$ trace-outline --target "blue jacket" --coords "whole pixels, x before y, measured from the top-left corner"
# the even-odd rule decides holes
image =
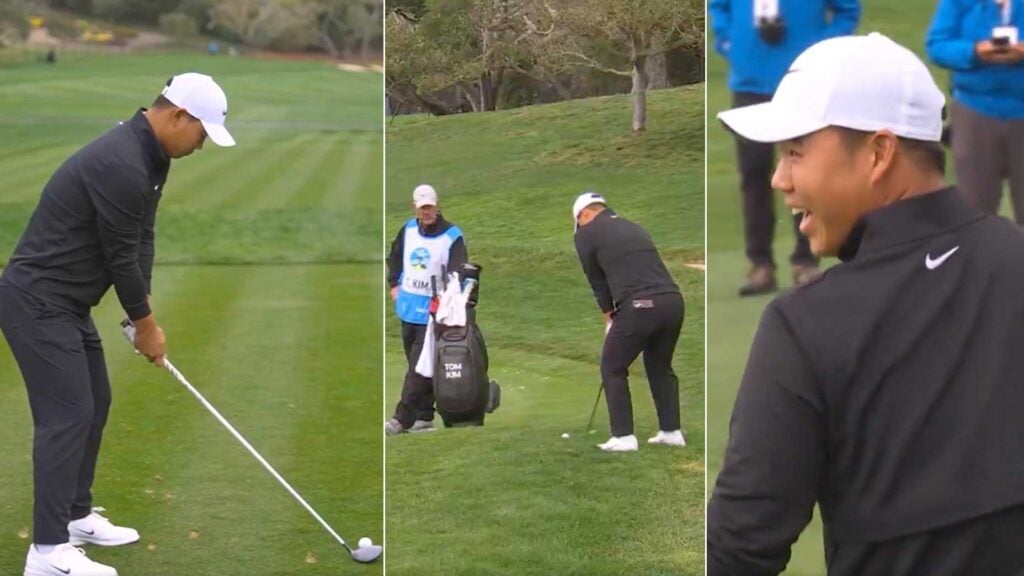
[[[981,114],[1002,119],[1024,119],[1024,63],[1008,64],[993,64],[980,61],[975,55],[975,42],[991,38],[994,27],[1001,25],[1001,10],[994,0],[940,0],[926,39],[926,49],[931,60],[939,66],[952,70],[952,98]],[[1012,0],[1012,25],[1024,30],[1024,0]]]
[[[780,12],[786,27],[785,37],[780,45],[770,45],[763,42],[756,29],[753,16],[753,0],[710,0],[709,5],[715,50],[727,59],[730,65],[729,87],[732,91],[772,95],[791,64],[805,49],[824,39],[852,34],[857,26],[861,12],[860,0],[779,0]]]

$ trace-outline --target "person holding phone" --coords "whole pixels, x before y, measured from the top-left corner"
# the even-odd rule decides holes
[[[977,208],[989,213],[998,212],[1002,196],[1003,183],[1008,179],[1016,223],[1024,224],[1024,44],[1020,43],[1019,28],[1024,22],[1024,0],[940,0],[926,39],[927,54],[935,64],[952,71],[952,102],[950,107],[952,132],[950,141],[959,188]]]

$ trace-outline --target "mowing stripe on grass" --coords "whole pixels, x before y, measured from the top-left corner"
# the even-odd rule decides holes
[[[320,162],[308,172],[308,178],[304,186],[297,190],[297,194],[291,200],[292,205],[301,206],[323,206],[325,198],[340,192],[334,188],[335,184],[340,178],[344,169],[344,160],[356,146],[361,145],[367,138],[366,133],[352,132],[344,132],[333,144],[332,148],[320,158]],[[365,182],[361,182],[358,189],[363,190],[369,189]],[[380,199],[378,196],[375,210],[380,211]],[[366,194],[358,194],[366,201],[370,195]]]
[[[285,206],[302,206],[297,200],[316,177],[317,171],[325,160],[330,160],[336,146],[343,142],[346,133],[324,133],[314,140],[290,163],[273,178],[268,185],[256,191],[251,202],[258,207],[279,208]]]
[[[258,149],[247,150],[243,155],[230,150],[226,151],[216,150],[199,152],[215,157],[203,161],[214,163],[217,169],[207,173],[208,163],[197,177],[182,171],[187,184],[175,190],[176,201],[191,208],[222,208],[236,206],[252,207],[251,197],[254,189],[262,187],[275,173],[292,160],[291,155],[315,139],[314,135],[298,134],[270,143],[265,143]]]
[[[210,194],[219,195],[222,188],[221,183],[237,181],[240,174],[252,174],[251,170],[235,170],[236,165],[263,167],[275,154],[274,146],[279,144],[280,140],[267,137],[245,141],[239,148],[226,151],[218,150],[215,145],[210,144],[210,148],[196,153],[191,157],[173,163],[161,203],[162,206],[174,205],[189,206],[198,198],[207,198]]]
[[[367,171],[371,174],[379,171],[380,165],[376,163],[371,163],[367,161],[373,151],[382,144],[378,135],[367,134],[356,139],[348,152],[345,156],[340,168],[337,172],[337,178],[332,186],[324,190],[324,194],[321,198],[321,202],[327,209],[346,210],[352,209],[356,202],[356,197],[363,188]]]

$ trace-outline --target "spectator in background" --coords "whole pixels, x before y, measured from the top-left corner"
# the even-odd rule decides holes
[[[1001,202],[1003,181],[1009,180],[1016,222],[1024,224],[1024,63],[1024,46],[1018,42],[1018,26],[1024,23],[1024,0],[940,0],[926,39],[927,53],[934,63],[952,71],[951,143],[958,187],[978,209],[995,214]]]
[[[728,60],[730,69],[728,83],[733,96],[733,107],[741,107],[769,101],[793,60],[808,47],[827,38],[851,34],[856,28],[861,13],[860,0],[708,0],[716,51]],[[736,143],[742,194],[746,253],[751,265],[746,282],[739,290],[740,297],[764,294],[776,290],[775,265],[772,248],[775,223],[774,201],[771,184],[774,162],[772,145],[753,142],[737,136]],[[818,276],[818,261],[811,252],[807,240],[797,229],[799,215],[793,221],[796,245],[791,256],[792,276],[795,284],[804,284]]]

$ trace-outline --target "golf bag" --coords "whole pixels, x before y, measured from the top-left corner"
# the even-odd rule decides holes
[[[448,326],[436,323],[434,327],[434,364],[433,389],[436,407],[446,427],[460,426],[483,425],[485,415],[494,411],[500,403],[500,388],[496,382],[488,378],[488,355],[485,340],[476,322],[476,299],[478,294],[480,266],[466,263],[459,275],[461,283],[473,279],[474,287],[467,304],[465,326]]]

